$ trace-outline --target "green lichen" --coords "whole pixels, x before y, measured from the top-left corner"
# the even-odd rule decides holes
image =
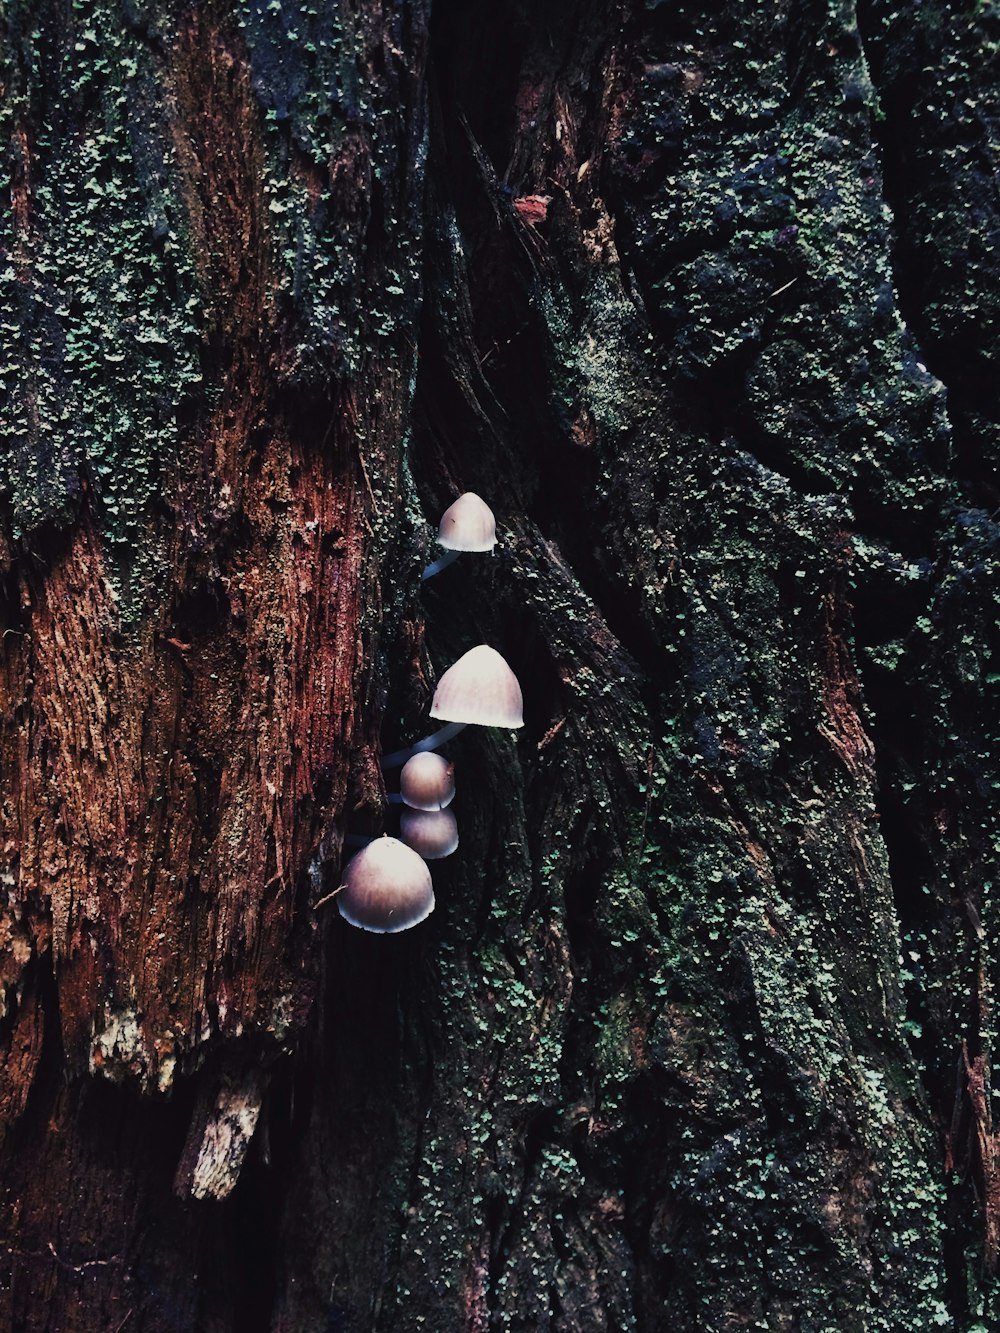
[[[5,212],[0,232],[3,253],[0,373],[5,393],[0,483],[9,495],[15,534],[27,534],[47,521],[63,522],[76,508],[82,487],[88,488],[111,555],[113,581],[127,603],[157,577],[158,553],[148,540],[151,501],[176,458],[179,424],[188,396],[199,388],[199,304],[189,260],[184,214],[171,183],[173,164],[160,69],[148,43],[134,25],[124,25],[118,4],[74,0],[71,19],[63,31],[32,25],[31,6],[12,5],[6,14],[5,81],[11,91],[2,105],[2,137],[12,148],[15,191],[22,191],[24,223],[19,226],[17,210]]]
[[[254,91],[262,110],[265,157],[264,186],[275,261],[278,299],[284,309],[294,309],[297,340],[289,371],[300,383],[323,382],[331,373],[359,378],[369,357],[414,349],[407,327],[419,290],[420,215],[404,199],[412,173],[421,169],[424,149],[419,118],[412,138],[400,137],[409,127],[401,114],[398,72],[372,80],[366,43],[370,35],[361,15],[348,5],[319,6],[288,0],[274,0],[267,6],[241,2],[237,15],[251,62]],[[378,39],[403,42],[402,15]],[[371,282],[375,264],[385,267],[377,284]]]

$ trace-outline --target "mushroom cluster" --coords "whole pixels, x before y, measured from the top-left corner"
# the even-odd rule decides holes
[[[523,702],[519,682],[502,656],[488,645],[478,645],[467,652],[440,677],[429,715],[447,724],[414,745],[383,757],[383,770],[401,767],[399,796],[389,799],[402,805],[399,839],[383,836],[372,841],[349,861],[338,897],[339,912],[351,924],[369,931],[392,934],[418,924],[432,912],[435,898],[426,861],[444,858],[456,851],[459,840],[457,821],[449,806],[455,795],[454,767],[436,751],[467,725],[519,728],[523,725]],[[491,551],[497,539],[493,512],[476,496],[468,492],[452,504],[441,520],[439,542],[449,553],[424,570],[421,578],[428,579],[452,562],[461,551]]]
[[[401,840],[427,860],[449,856],[458,846],[458,828],[454,814],[447,808],[455,795],[454,768],[448,761],[432,751],[416,752],[403,766],[400,776],[400,799],[406,808],[400,816],[400,836]]]

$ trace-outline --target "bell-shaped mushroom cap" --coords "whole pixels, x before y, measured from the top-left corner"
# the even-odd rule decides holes
[[[496,528],[494,514],[481,498],[472,492],[461,495],[445,512],[439,526],[439,544],[449,550],[468,552],[480,552],[492,550],[496,543]]]
[[[443,809],[451,802],[455,794],[454,768],[443,756],[427,751],[416,754],[405,763],[400,774],[400,792],[403,802],[412,808],[423,811],[435,811]]]
[[[413,851],[396,838],[382,837],[374,840],[354,856],[346,867],[343,886],[337,898],[340,914],[352,925],[377,933],[395,933],[413,926],[424,920],[434,910],[434,898],[430,874],[423,860]]]
[[[451,855],[457,848],[459,841],[457,822],[451,810],[424,811],[420,810],[404,810],[400,818],[400,835],[403,842],[426,860],[440,859]]]
[[[430,711],[431,717],[459,723],[514,728],[523,727],[523,705],[522,694],[518,681],[503,657],[489,646],[481,645],[470,650],[446,671],[437,686]]]

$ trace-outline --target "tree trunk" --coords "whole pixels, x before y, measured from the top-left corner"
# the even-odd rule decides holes
[[[1000,9],[956,0],[692,4],[645,0],[276,0],[270,3],[9,0],[3,18],[0,110],[12,201],[3,218],[0,739],[3,1326],[16,1330],[403,1331],[987,1330],[999,1324],[1000,1152],[991,1127],[998,760],[996,744],[1000,281],[998,161]],[[396,831],[378,756],[424,735],[433,680],[481,641],[506,655],[525,692],[523,732],[470,728],[453,742],[461,848],[432,868],[438,907],[426,924],[392,937],[354,930],[335,911],[345,836]],[[438,515],[466,489],[486,497],[500,520],[498,555],[468,556],[421,586]]]

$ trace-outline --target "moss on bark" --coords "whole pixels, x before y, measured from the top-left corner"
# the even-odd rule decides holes
[[[10,1305],[26,1327],[82,1327],[74,1303],[86,1290],[108,1326],[392,1330],[969,1330],[996,1321],[997,1171],[991,1116],[996,637],[995,406],[976,378],[995,352],[991,5],[558,3],[282,4],[9,9],[4,123],[15,190],[3,240],[10,305],[3,359],[20,368],[8,445],[4,753],[15,777],[4,803],[8,845],[5,1192],[22,1203],[11,1245]],[[388,826],[376,754],[420,734],[434,676],[477,641],[503,650],[525,687],[524,733],[467,732],[455,742],[461,851],[434,869],[438,908],[426,926],[373,940],[308,906],[335,883],[340,835]],[[486,496],[500,518],[501,549],[417,586],[432,521],[464,489]],[[51,1195],[95,1186],[98,1159],[122,1204],[70,1211],[66,1249],[48,1252]],[[130,1129],[117,1161],[97,1123],[110,1107]]]

